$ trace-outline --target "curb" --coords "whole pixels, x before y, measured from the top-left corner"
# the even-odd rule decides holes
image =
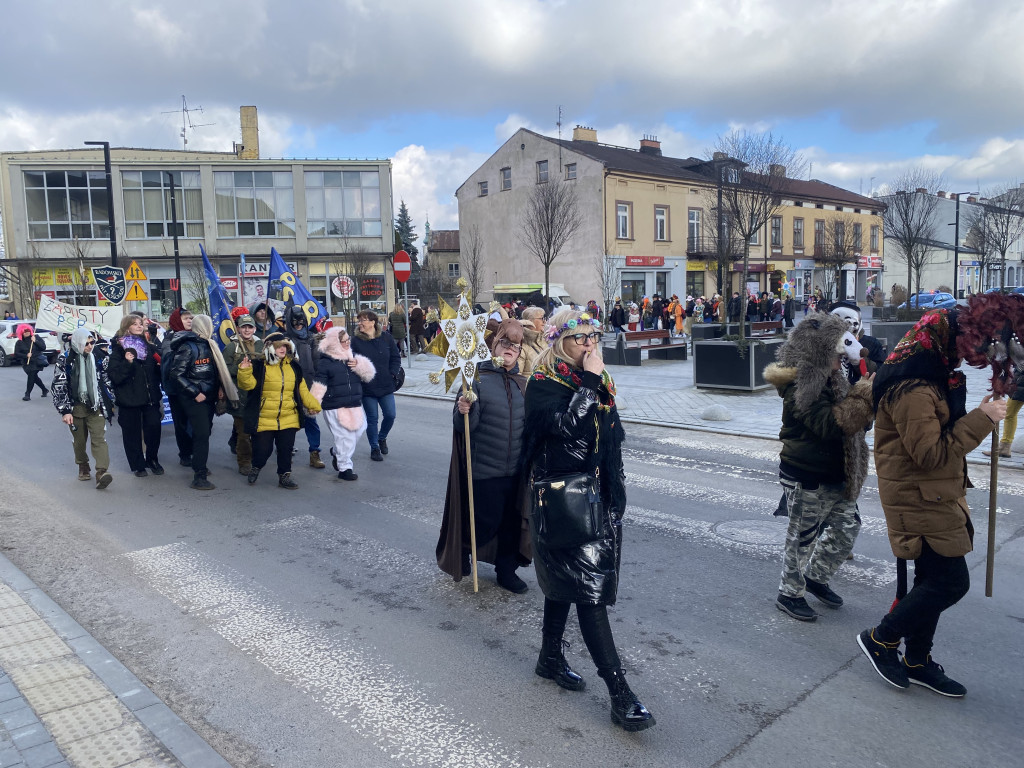
[[[165,704],[143,683],[5,556],[0,553],[0,583],[4,583],[20,597],[74,652],[77,658],[158,741],[171,752],[184,768],[231,768],[230,764]]]

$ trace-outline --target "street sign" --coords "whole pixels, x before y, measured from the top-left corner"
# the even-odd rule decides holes
[[[411,259],[408,253],[403,250],[399,250],[394,257],[394,269],[395,277],[400,283],[405,283],[411,275]]]
[[[132,282],[131,286],[126,297],[127,301],[144,301],[148,300],[148,296],[141,287],[138,282]]]
[[[356,287],[354,280],[348,276],[338,276],[332,282],[332,293],[337,297],[346,299],[351,297],[354,294]]]
[[[124,300],[127,288],[124,268],[109,266],[92,268],[93,279],[99,293],[104,299],[113,304],[118,305]]]
[[[125,274],[126,279],[136,281],[148,279],[146,275],[141,269],[135,260],[133,260]]]

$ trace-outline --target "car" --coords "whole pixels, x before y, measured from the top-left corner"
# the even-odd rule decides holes
[[[25,320],[0,320],[0,367],[5,367],[11,365],[15,344],[17,340],[16,332],[19,325],[27,324],[35,329],[35,319]],[[45,344],[48,358],[51,364],[61,351],[61,343],[59,335],[52,331],[40,331],[40,336]]]
[[[1012,287],[1000,288],[998,287],[987,290],[986,293],[1022,294],[1024,294],[1024,286],[1019,286],[1017,287]]]
[[[913,294],[910,298],[910,305],[913,308],[928,309],[950,309],[956,306],[956,301],[953,296],[949,293],[937,291],[932,291],[919,294]],[[903,309],[907,307],[907,303],[905,302],[897,307]]]

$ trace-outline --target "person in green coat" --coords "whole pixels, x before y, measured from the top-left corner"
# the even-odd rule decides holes
[[[263,341],[256,337],[257,323],[251,315],[246,314],[239,317],[236,323],[238,334],[224,349],[223,355],[229,374],[237,382],[239,366],[247,356],[250,360],[259,358],[263,353]],[[248,393],[239,387],[239,399],[237,408],[229,405],[228,411],[232,417],[237,438],[236,447],[236,456],[240,475],[248,475],[252,468],[253,451],[252,446],[252,436],[245,431],[243,417]]]
[[[389,316],[390,331],[399,348],[402,357],[405,357],[405,343],[408,337],[408,331],[403,303],[399,302]]]

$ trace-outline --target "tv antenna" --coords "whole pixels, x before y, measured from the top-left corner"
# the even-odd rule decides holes
[[[192,122],[191,113],[195,112],[203,114],[203,108],[200,106],[189,108],[187,102],[186,98],[183,94],[181,98],[182,104],[180,111],[182,118],[180,137],[183,142],[183,149],[187,149],[188,141],[188,132],[196,128],[215,125],[215,123],[200,124]],[[162,114],[175,114],[180,110],[174,110],[162,112]]]

